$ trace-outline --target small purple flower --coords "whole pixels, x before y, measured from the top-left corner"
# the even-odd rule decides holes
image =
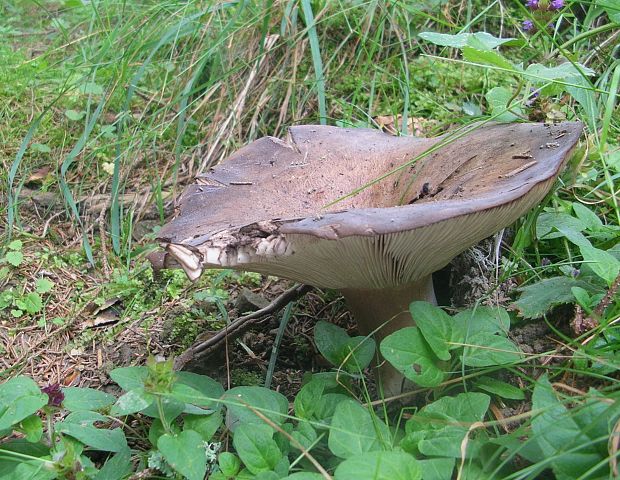
[[[64,399],[64,394],[61,389],[60,384],[54,383],[40,389],[42,392],[48,395],[48,406],[56,407],[60,407]]]
[[[534,25],[532,21],[528,19],[529,20],[524,20],[522,24],[522,27],[524,31],[531,31],[534,29]]]
[[[581,273],[579,269],[573,269],[571,273],[571,276],[574,278],[578,277],[580,274]]]
[[[541,265],[544,267],[551,265],[551,261],[548,258],[544,257],[541,260]]]
[[[539,0],[526,0],[526,4],[525,2],[526,7],[531,8],[529,9],[535,10],[539,8]]]
[[[564,7],[564,0],[551,0],[549,6],[550,9],[553,10],[558,10]]]

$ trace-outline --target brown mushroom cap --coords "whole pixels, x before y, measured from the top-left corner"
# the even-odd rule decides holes
[[[234,268],[274,275],[317,286],[341,289],[381,289],[412,283],[445,266],[456,254],[513,222],[542,200],[549,190],[583,129],[578,121],[555,124],[495,124],[475,128],[469,133],[429,139],[394,137],[375,130],[314,126],[291,127],[287,142],[271,137],[262,138],[243,148],[188,187],[181,200],[179,215],[160,230],[159,238],[193,280],[205,268]],[[361,188],[357,195],[342,197]]]

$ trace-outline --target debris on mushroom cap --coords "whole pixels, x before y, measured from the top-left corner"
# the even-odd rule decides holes
[[[577,122],[554,124],[494,124],[477,128],[448,142],[448,136],[429,139],[394,137],[375,130],[314,126],[291,127],[288,142],[267,136],[246,146],[191,185],[181,198],[179,216],[160,230],[159,239],[192,279],[198,278],[203,268],[235,268],[275,275],[320,287],[374,289],[410,283],[439,269],[466,248],[510,224],[541,201],[550,188],[579,137],[583,126]]]

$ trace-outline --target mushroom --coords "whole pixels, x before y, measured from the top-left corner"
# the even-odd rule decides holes
[[[178,216],[161,229],[157,237],[170,255],[194,281],[205,268],[230,268],[278,276],[319,287],[338,289],[344,296],[363,335],[373,334],[378,342],[392,332],[413,324],[407,306],[416,299],[436,303],[431,276],[459,253],[510,224],[539,203],[548,192],[581,134],[582,125],[574,121],[557,124],[493,124],[473,127],[436,138],[394,137],[376,130],[307,125],[291,127],[286,141],[266,136],[244,147],[190,185],[181,197]],[[400,393],[404,377],[384,362],[379,371],[385,394]]]

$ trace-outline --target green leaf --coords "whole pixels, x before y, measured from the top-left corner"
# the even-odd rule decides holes
[[[578,202],[573,202],[572,205],[573,210],[581,222],[586,225],[586,228],[591,231],[596,231],[604,227],[602,222],[595,212],[594,212],[582,204]]]
[[[36,292],[31,292],[20,298],[16,299],[15,303],[18,308],[25,311],[30,314],[34,314],[39,312],[42,308],[42,300],[40,296]]]
[[[496,379],[491,377],[483,376],[477,378],[474,383],[477,388],[507,399],[518,400],[523,400],[525,397],[523,390],[505,382]]]
[[[309,472],[297,472],[283,478],[282,480],[324,480],[325,477],[321,474]]]
[[[78,121],[84,118],[84,117],[86,113],[85,111],[78,111],[71,109],[67,109],[64,113],[67,118],[72,121]]]
[[[348,399],[337,406],[331,422],[328,443],[329,448],[335,456],[346,459],[367,452],[381,450],[384,444],[389,445],[391,436],[388,427],[379,419],[353,399]]]
[[[553,307],[562,304],[571,303],[575,301],[572,291],[572,287],[578,286],[584,289],[590,293],[601,293],[603,289],[599,289],[588,282],[564,276],[549,278],[528,286],[517,289],[521,292],[520,298],[514,303],[523,318],[537,318],[543,315]]]
[[[35,151],[41,153],[49,153],[51,152],[51,148],[47,145],[39,143],[34,143],[30,146],[33,151]]]
[[[132,470],[131,457],[130,451],[128,448],[127,450],[123,450],[108,459],[103,466],[95,476],[93,480],[120,480],[127,477]]]
[[[345,330],[331,323],[323,321],[320,321],[315,324],[314,333],[316,345],[320,353],[335,367],[342,368],[351,373],[359,372],[370,364],[374,355],[376,346],[373,339],[362,336],[352,338],[348,336]]]
[[[433,387],[439,385],[444,379],[446,374],[442,368],[439,360],[425,341],[419,329],[415,327],[407,327],[391,334],[383,340],[380,346],[382,356],[408,379],[423,387]]]
[[[222,424],[223,419],[221,413],[216,411],[208,415],[184,415],[184,421],[183,428],[193,430],[199,433],[204,441],[206,442],[210,441],[213,436]]]
[[[40,417],[36,415],[30,415],[24,419],[18,424],[17,428],[20,432],[24,433],[28,442],[38,442],[41,438],[43,434],[43,426],[42,421]]]
[[[138,412],[145,409],[154,402],[155,398],[154,396],[145,392],[143,388],[135,388],[122,395],[116,402],[111,409],[110,414],[116,416],[126,415]]]
[[[503,122],[512,122],[520,118],[518,116],[523,114],[522,109],[518,104],[513,105],[509,105],[513,97],[513,93],[505,87],[494,87],[485,94],[485,97],[491,109],[491,113],[496,121]]]
[[[554,67],[547,67],[541,64],[530,64],[524,72],[525,76],[530,78],[534,83],[546,83],[549,81],[558,80],[570,83],[575,83],[571,80],[577,79],[582,77],[582,75],[576,67],[577,65],[583,74],[587,76],[591,76],[595,74],[595,71],[578,63],[574,65],[570,62],[566,62]]]
[[[609,287],[611,286],[620,273],[620,261],[616,259],[613,255],[603,250],[588,245],[584,245],[579,247],[585,262],[587,262],[594,273],[604,280],[605,280]]]
[[[240,459],[235,455],[229,452],[222,452],[218,458],[218,464],[222,473],[227,477],[233,477],[239,472],[241,465]]]
[[[0,385],[0,431],[8,429],[17,424],[37,411],[48,403],[48,396],[41,392],[39,387],[32,379],[22,376],[18,376]]]
[[[451,348],[459,348],[466,343],[471,336],[481,333],[499,334],[505,336],[508,334],[510,327],[510,318],[507,312],[503,308],[479,306],[475,308],[465,310],[460,312],[453,317],[452,342]]]
[[[482,50],[468,46],[463,47],[463,58],[468,61],[473,63],[498,67],[510,71],[516,71],[520,70],[501,54],[493,50]]]
[[[255,475],[261,472],[273,470],[281,459],[282,455],[275,441],[272,437],[274,432],[272,428],[264,424],[257,424],[250,425],[244,424],[238,426],[234,433],[233,442],[236,451],[246,468]]]
[[[517,345],[506,337],[487,333],[480,333],[470,337],[464,350],[462,357],[462,364],[473,367],[482,367],[509,364],[517,362],[523,358],[523,354]]]
[[[36,292],[42,294],[47,293],[52,290],[53,286],[54,288],[54,283],[48,279],[44,278],[40,278],[36,280],[35,286]]]
[[[128,449],[126,439],[123,431],[119,428],[97,428],[92,424],[95,422],[109,422],[108,418],[95,412],[83,411],[70,413],[62,422],[55,423],[55,432],[63,433],[72,437],[84,444],[98,450],[113,452],[119,452]]]
[[[285,421],[288,410],[288,400],[281,394],[263,387],[253,386],[243,386],[233,388],[224,394],[222,402],[227,408],[228,413],[227,426],[233,433],[240,424],[259,424],[264,425],[264,421],[249,408],[248,405],[279,425]]]
[[[224,393],[224,387],[218,382],[205,375],[201,375],[190,372],[177,372],[177,382],[191,387],[201,394],[200,406],[211,408],[218,408],[222,405],[215,401],[207,402],[207,399],[220,399]],[[198,404],[199,403],[189,402],[190,403]]]
[[[300,420],[295,430],[290,435],[306,449],[310,449],[318,437],[316,431],[313,427],[308,421]]]
[[[419,462],[412,456],[404,452],[392,451],[379,451],[367,453],[347,459],[338,466],[334,474],[334,480],[418,480],[422,478],[422,471]]]
[[[203,480],[206,474],[206,456],[201,436],[198,433],[191,430],[185,430],[177,435],[164,434],[158,439],[157,446],[167,462],[173,469],[190,480]]]
[[[498,38],[486,32],[466,33],[461,33],[453,35],[433,32],[421,32],[418,37],[437,45],[458,48],[462,48],[468,45],[480,50],[491,50],[505,43],[514,41],[516,39],[510,38]]]
[[[82,93],[87,94],[98,95],[102,95],[104,91],[102,86],[94,82],[86,82],[81,85],[80,84],[79,91]]]
[[[109,372],[109,375],[113,381],[119,385],[123,390],[128,391],[132,390],[136,388],[144,387],[144,382],[148,375],[148,368],[141,366],[134,366],[130,367],[125,367],[117,368]]]
[[[448,360],[452,357],[449,352],[449,342],[452,336],[452,329],[453,319],[440,308],[433,305],[427,302],[417,301],[411,303],[409,309],[413,319],[420,332],[437,357],[442,360]]]
[[[558,478],[578,478],[596,464],[604,462],[604,457],[597,452],[589,438],[584,434],[571,413],[558,399],[546,375],[542,375],[537,381],[532,398],[532,409],[535,414],[531,422],[533,434],[532,440],[536,442],[546,458],[551,458],[554,472]]]
[[[452,478],[452,474],[455,464],[455,458],[434,458],[430,459],[418,460],[422,471],[422,478],[425,480],[443,480]]]
[[[20,266],[23,261],[23,255],[21,251],[10,251],[5,254],[5,260],[10,264],[15,267]]]
[[[70,411],[91,410],[99,410],[113,404],[116,400],[114,396],[101,391],[90,388],[67,387],[62,389],[64,394],[63,407]]]
[[[7,246],[9,250],[17,251],[21,251],[23,247],[23,242],[20,240],[13,240]]]

